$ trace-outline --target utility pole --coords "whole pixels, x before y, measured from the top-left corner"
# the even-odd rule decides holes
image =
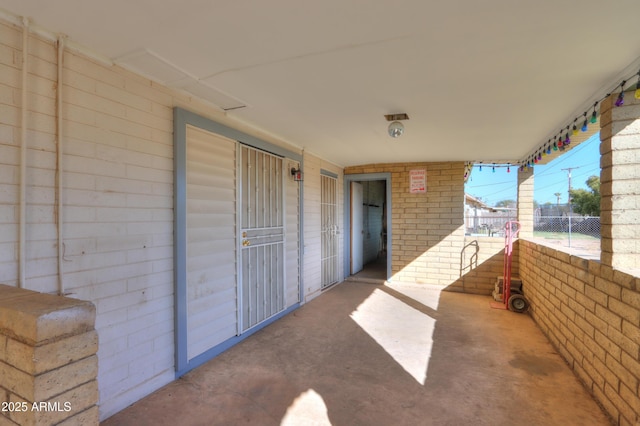
[[[571,247],[572,220],[572,216],[571,189],[572,189],[571,182],[571,171],[580,167],[571,167],[562,169],[561,170],[569,172],[568,173],[568,192],[569,214],[569,219],[568,223],[569,227],[568,232],[569,230],[569,236],[568,243],[570,249]]]

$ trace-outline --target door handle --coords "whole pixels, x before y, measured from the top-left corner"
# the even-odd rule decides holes
[[[251,244],[250,240],[244,239],[242,242],[242,246],[246,247],[251,245]]]

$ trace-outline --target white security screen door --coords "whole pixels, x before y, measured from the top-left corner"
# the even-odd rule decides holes
[[[338,216],[337,193],[337,179],[325,175],[321,175],[321,222],[322,226],[321,231],[321,287],[325,288],[337,282],[338,280],[338,228],[337,224]]]
[[[285,291],[284,244],[285,240],[283,174],[283,158],[249,147],[241,146],[239,150],[240,192],[240,269],[241,281],[239,303],[239,331],[242,333],[285,309]]]

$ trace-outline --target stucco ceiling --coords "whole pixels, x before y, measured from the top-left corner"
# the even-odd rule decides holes
[[[342,166],[381,162],[461,160],[466,161],[518,161],[582,113],[594,99],[613,89],[639,61],[638,0],[535,0],[449,0],[343,1],[248,0],[230,1],[194,0],[169,1],[147,0],[0,0],[0,7],[12,14],[29,17],[34,25],[68,35],[69,39],[122,65],[131,66],[131,58],[171,65],[164,73],[159,65],[153,78],[173,86],[206,91],[223,107],[246,106],[227,111],[228,115]],[[393,140],[387,135],[385,114],[405,112],[410,116],[404,136]]]

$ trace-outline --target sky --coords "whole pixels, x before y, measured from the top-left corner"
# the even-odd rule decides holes
[[[600,176],[600,156],[599,149],[600,141],[598,132],[575,148],[565,154],[561,155],[546,165],[534,165],[534,200],[541,204],[558,202],[554,193],[560,193],[560,204],[567,203],[568,195],[568,171],[562,169],[575,168],[571,172],[571,183],[572,189],[582,188],[587,190],[586,180],[593,175]],[[480,199],[486,204],[493,206],[501,200],[517,200],[517,167],[511,167],[509,174],[506,167],[496,167],[493,173],[491,164],[484,164],[481,171],[479,166],[474,166],[470,178],[467,182],[465,189],[466,193]]]

